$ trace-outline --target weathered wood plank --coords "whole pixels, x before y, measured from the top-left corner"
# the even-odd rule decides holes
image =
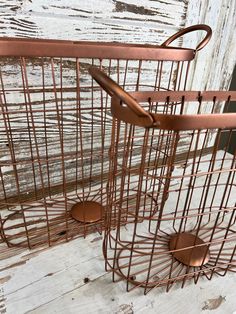
[[[184,308],[186,312],[195,314],[204,313],[211,313],[210,310],[214,308],[214,303],[219,314],[232,313],[236,307],[236,301],[234,296],[235,274],[229,274],[224,278],[216,277],[210,282],[202,278],[198,285],[188,284],[183,290],[178,286],[174,287],[168,295],[161,287],[152,291],[145,297],[141,288],[128,293],[125,292],[125,282],[112,283],[110,273],[105,274],[103,260],[101,252],[101,238],[95,235],[91,235],[84,239],[77,239],[66,244],[42,251],[41,253],[25,251],[7,260],[1,262],[1,268],[7,268],[1,272],[2,284],[2,307],[6,309],[6,313],[15,314],[17,308],[17,314],[26,313],[139,313],[145,312],[150,313],[182,313]]]
[[[190,80],[188,82],[188,88],[194,90],[216,90],[220,89],[224,90],[228,90],[232,77],[233,72],[236,62],[236,42],[235,38],[236,28],[236,2],[233,0],[213,1],[215,0],[199,1],[189,0],[186,16],[186,24],[188,25],[202,23],[208,24],[212,28],[213,34],[211,41],[203,50],[198,53],[196,57],[195,66],[191,68]],[[199,42],[202,34],[196,33],[192,33],[191,38],[186,36],[183,42],[183,46],[191,46],[191,41]]]
[[[167,313],[180,314],[184,312],[194,314],[202,313],[207,314],[212,312],[211,310],[215,309],[217,314],[233,313],[236,306],[233,289],[235,276],[230,275],[225,278],[215,278],[211,283],[204,281],[198,286],[190,285],[183,290],[179,288],[172,290],[171,295],[167,294],[162,290],[151,292],[148,296],[143,296],[140,292],[136,291],[128,293],[121,293],[120,290],[124,290],[124,283],[112,283],[107,274],[81,287],[63,295],[60,298],[32,310],[29,313],[91,313],[112,313],[121,314],[146,313],[150,314],[163,313]]]
[[[160,43],[167,36],[176,31],[179,27],[184,25],[184,20],[186,8],[186,2],[169,0],[163,1],[157,1],[143,0],[138,3],[135,1],[110,1],[106,0],[100,1],[81,1],[71,0],[66,2],[63,0],[54,0],[49,2],[41,1],[28,1],[24,2],[8,1],[5,0],[3,5],[5,13],[0,14],[5,26],[1,29],[0,34],[5,36],[49,38],[106,41],[110,41]]]
[[[228,88],[235,63],[235,53],[236,49],[235,38],[236,5],[234,0],[215,1],[209,0],[203,2],[194,0],[182,1],[169,0],[161,1],[142,0],[138,2],[129,0],[123,1],[90,1],[85,2],[73,0],[68,1],[58,0],[47,2],[40,0],[25,1],[5,0],[1,2],[0,13],[1,19],[0,36],[7,36],[86,40],[155,43],[160,43],[181,27],[199,23],[209,24],[213,30],[213,37],[210,45],[201,52],[198,56],[195,69],[193,68],[191,74],[192,79],[189,83],[189,88],[206,89]],[[183,39],[183,45],[195,45],[202,34],[197,33]],[[181,44],[182,38],[176,43]]]
[[[10,264],[6,262],[0,263],[2,269],[4,264],[6,269],[1,271],[1,278],[8,278],[4,284],[4,294],[8,304],[7,309],[8,313],[14,313],[15,309],[22,304],[24,308],[18,312],[24,313],[32,309],[32,306],[37,307],[44,303],[49,302],[65,293],[72,290],[76,287],[78,288],[84,285],[87,277],[91,282],[105,273],[103,265],[103,261],[101,249],[101,237],[95,234],[89,236],[85,239],[79,239],[74,242],[72,240],[67,246],[62,245],[38,254],[33,253],[33,255],[25,253],[20,255],[20,259],[12,258]],[[9,267],[11,264],[15,264],[17,260],[24,262],[21,266]],[[31,262],[35,259],[36,263],[34,266]],[[10,282],[10,278],[14,279],[14,283]],[[40,289],[38,284],[41,282],[42,284]],[[65,248],[67,252],[65,257]]]

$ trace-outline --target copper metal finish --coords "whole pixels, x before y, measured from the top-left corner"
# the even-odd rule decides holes
[[[194,235],[190,233],[184,232],[185,233],[175,234],[170,237],[169,246],[170,251],[175,251],[172,253],[176,260],[177,260],[185,265],[195,267],[199,267],[208,263],[210,259],[210,253],[208,245],[204,245],[204,241]],[[191,249],[188,247],[192,247]]]
[[[109,99],[88,73],[89,66],[95,66],[107,72],[118,83],[128,91],[136,91],[177,90],[186,88],[190,65],[196,54],[196,49],[169,47],[167,41],[163,46],[108,43],[102,43],[6,38],[0,38],[0,45],[0,175],[0,210],[1,238],[10,246],[25,246],[31,248],[46,244],[51,245],[96,231],[101,232],[104,226],[101,211],[107,203],[107,184],[110,163],[109,159],[112,122],[109,106]],[[211,37],[209,29],[201,45],[205,45]],[[174,39],[183,35],[182,31],[174,35]],[[142,111],[145,119],[150,120],[149,115]],[[200,24],[199,30],[205,30]],[[92,216],[88,215],[87,210]]]
[[[193,31],[197,31],[202,30],[206,32],[207,34],[205,38],[197,45],[196,50],[197,51],[201,50],[208,42],[210,39],[212,35],[212,31],[210,27],[208,25],[200,24],[198,25],[196,25],[188,27],[173,35],[164,42],[161,46],[163,47],[170,46],[168,45],[174,41],[174,40],[183,35]]]
[[[199,24],[184,29],[173,35],[160,46],[150,45],[142,45],[100,42],[71,41],[59,40],[24,39],[14,38],[0,38],[0,56],[39,57],[47,57],[86,58],[109,59],[140,60],[178,61],[189,61],[195,58],[195,52],[203,48],[210,40],[212,33],[211,28],[206,25]],[[202,30],[207,32],[205,38],[199,43],[195,49],[182,48],[176,47],[168,47],[171,42],[187,33]]]
[[[210,280],[216,274],[223,276],[229,270],[236,271],[236,205],[235,201],[236,189],[236,151],[233,155],[228,152],[231,143],[236,138],[236,113],[227,113],[231,101],[236,101],[236,91],[222,92],[217,91],[203,92],[168,91],[164,92],[138,92],[130,93],[129,97],[95,68],[89,71],[112,95],[111,107],[113,116],[113,123],[110,153],[110,173],[108,185],[108,203],[106,215],[106,226],[103,250],[107,269],[113,273],[113,280],[125,279],[128,291],[136,287],[143,287],[146,294],[153,287],[166,286],[167,291],[177,282],[184,286],[187,280],[192,280],[197,283],[201,275]]]
[[[103,206],[100,203],[92,201],[89,201],[85,202],[81,202],[76,204],[72,206],[71,211],[71,216],[75,219],[81,222],[86,223],[92,223],[100,220],[103,218],[104,210]]]

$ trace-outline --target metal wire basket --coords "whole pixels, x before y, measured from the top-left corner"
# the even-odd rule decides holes
[[[172,36],[160,46],[44,40],[18,39],[0,38],[0,136],[1,155],[0,160],[0,206],[1,238],[10,246],[14,245],[32,247],[45,244],[51,245],[80,235],[85,236],[88,232],[101,231],[103,227],[104,208],[107,202],[106,189],[109,165],[108,152],[110,140],[112,119],[108,109],[108,97],[101,97],[101,90],[88,74],[88,68],[93,65],[105,70],[119,83],[128,90],[136,90],[185,89],[191,61],[194,59],[196,51],[201,49],[210,40],[211,32],[209,26],[199,25],[187,28]],[[172,41],[188,32],[202,29],[207,32],[205,39],[194,49],[167,47]]]
[[[102,86],[112,95],[111,110],[114,117],[110,153],[110,172],[108,188],[108,207],[106,217],[106,228],[103,246],[106,268],[113,272],[113,281],[117,278],[127,280],[127,290],[142,286],[146,294],[153,287],[166,286],[167,291],[178,281],[183,287],[188,279],[198,282],[200,276],[211,279],[214,274],[225,275],[228,270],[235,271],[236,263],[236,226],[236,204],[235,200],[236,190],[236,151],[230,152],[230,148],[236,140],[236,113],[228,113],[230,102],[236,100],[236,91],[222,92],[217,91],[205,92],[142,92],[126,93],[99,70],[92,68],[91,73]],[[137,157],[136,149],[139,153]]]

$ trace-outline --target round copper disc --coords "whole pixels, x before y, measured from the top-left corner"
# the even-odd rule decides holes
[[[188,233],[178,233],[180,234],[175,234],[171,236],[169,243],[169,246],[170,250],[180,250],[172,253],[175,258],[176,259],[180,262],[188,266],[192,266],[197,267],[205,264],[209,262],[210,257],[210,253],[209,249],[207,245],[202,245],[200,244],[204,244],[204,241],[198,237],[196,239],[196,236],[192,234]],[[186,249],[184,249],[191,246],[195,246],[196,245],[200,245],[202,246],[197,246],[192,248]]]
[[[103,206],[101,204],[94,201],[87,201],[83,202],[79,202],[72,206],[71,211],[71,215],[74,219],[84,223],[90,223],[98,221],[102,219],[104,210]]]

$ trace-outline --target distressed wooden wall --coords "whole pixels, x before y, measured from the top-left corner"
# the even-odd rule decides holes
[[[209,24],[213,30],[213,36],[210,44],[200,53],[192,70],[188,88],[197,89],[227,89],[230,83],[233,70],[235,64],[236,48],[235,40],[236,6],[235,0],[206,0],[202,1],[188,0],[164,0],[159,1],[147,0],[125,0],[121,1],[113,0],[91,0],[87,1],[73,0],[2,0],[0,6],[0,36],[66,39],[82,40],[127,42],[146,43],[154,43],[159,44],[176,31],[185,26],[201,23]],[[202,35],[198,32],[187,36],[177,42],[178,45],[190,45],[194,47]]]
[[[175,1],[171,0],[163,1],[153,1],[147,0],[135,1],[129,0],[123,1],[101,0],[80,1],[76,0],[51,0],[53,1],[34,0],[30,1],[4,0],[1,6],[2,10],[1,19],[3,22],[1,29],[1,35],[8,36],[67,39],[108,41],[139,42],[159,43],[169,34],[173,33],[180,27],[184,26],[187,7],[186,1]]]

